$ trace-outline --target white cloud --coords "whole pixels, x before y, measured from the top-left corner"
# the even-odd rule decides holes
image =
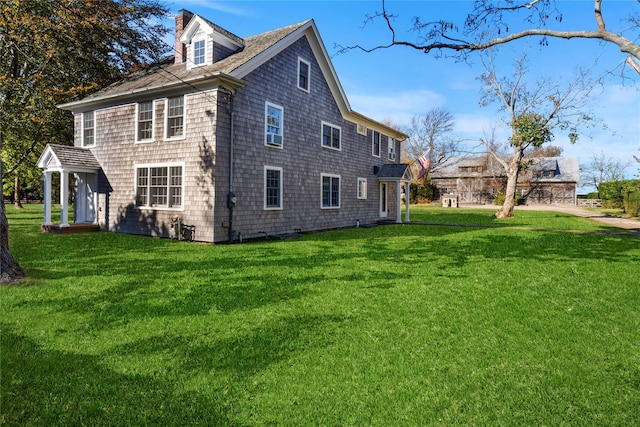
[[[416,114],[426,112],[436,107],[441,107],[446,104],[446,100],[443,95],[433,91],[422,89],[416,91],[374,95],[360,95],[356,94],[348,95],[349,102],[353,110],[379,121],[389,118],[395,123],[402,125],[406,125],[410,123],[412,117]]]

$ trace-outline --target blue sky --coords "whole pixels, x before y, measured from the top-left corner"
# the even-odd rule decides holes
[[[336,55],[336,44],[348,46],[358,44],[369,46],[388,42],[390,35],[382,21],[362,27],[365,17],[379,11],[381,2],[366,0],[324,1],[260,1],[238,0],[232,1],[189,0],[166,2],[173,14],[183,8],[201,15],[241,37],[247,36],[313,18],[317,26],[353,110],[377,120],[391,119],[395,124],[406,125],[414,114],[423,113],[435,107],[446,109],[455,117],[455,137],[476,141],[493,127],[503,128],[496,106],[480,108],[480,84],[477,80],[483,69],[478,60],[470,65],[445,58],[437,58],[409,48],[396,47],[369,53],[357,51]],[[640,78],[629,71],[626,82],[617,77],[607,79],[602,89],[597,89],[592,107],[595,115],[604,121],[608,129],[590,129],[581,135],[579,143],[573,145],[557,130],[552,144],[562,147],[566,156],[579,156],[583,166],[596,154],[604,153],[608,156],[626,160],[640,152]],[[550,46],[542,48],[534,41],[510,45],[502,49],[499,68],[510,74],[512,58],[526,48],[530,59],[530,77],[545,76],[570,76],[577,66],[590,67],[596,55],[600,58],[596,67],[600,72],[619,66],[625,58],[616,46],[601,44],[597,40],[550,40]],[[414,34],[408,32],[413,17],[418,16],[425,20],[433,20],[445,17],[458,17],[460,23],[473,4],[465,0],[442,1],[432,0],[399,1],[387,0],[387,10],[397,15],[394,25],[399,37],[413,40]],[[558,0],[559,7],[563,12],[562,29],[595,29],[592,0]],[[632,11],[640,12],[640,6],[636,0],[608,0],[603,2],[603,13],[609,30],[623,28],[623,19]],[[629,177],[638,176],[637,162],[626,171]]]

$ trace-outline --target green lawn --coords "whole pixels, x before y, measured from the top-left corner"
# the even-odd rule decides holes
[[[1,339],[0,424],[10,426],[188,425],[393,426],[438,425],[636,425],[640,416],[640,237],[530,230],[503,226],[602,231],[611,230],[587,220],[549,212],[519,212],[514,220],[494,220],[491,211],[411,207],[414,221],[495,225],[503,227],[465,227],[422,225],[393,225],[306,234],[301,239],[226,245],[187,243],[110,233],[58,235],[39,233],[42,206],[29,206],[22,212],[8,206],[11,247],[29,277],[21,286],[0,287]]]

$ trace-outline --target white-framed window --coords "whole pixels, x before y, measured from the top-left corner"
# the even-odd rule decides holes
[[[95,146],[95,111],[91,111],[82,113],[82,146],[84,147]]]
[[[183,174],[184,168],[183,164],[150,164],[148,165],[136,165],[135,170],[135,182],[136,206],[141,207],[179,209],[183,207]]]
[[[200,65],[205,64],[206,60],[206,40],[202,39],[203,40],[197,40],[193,42],[193,65]]]
[[[357,124],[357,133],[361,135],[367,135],[367,127],[363,124]]]
[[[392,160],[395,161],[396,159],[396,148],[395,139],[388,137],[388,160]]]
[[[298,58],[298,88],[307,92],[311,91],[310,90],[310,63],[302,58]]]
[[[367,199],[367,179],[365,178],[358,178],[357,185],[357,199]]]
[[[282,148],[283,142],[283,124],[284,108],[278,105],[266,101],[265,106],[265,145]]]
[[[341,128],[339,127],[323,121],[321,122],[322,130],[322,139],[321,143],[323,147],[337,150],[341,150]]]
[[[283,182],[283,169],[280,167],[264,166],[264,210],[282,210]]]
[[[153,101],[147,101],[145,102],[141,102],[136,105],[136,142],[148,142],[153,141],[154,117],[154,105]]]
[[[184,138],[185,134],[185,96],[179,96],[166,99],[165,117],[166,115],[165,135],[165,139],[171,139]]]
[[[380,157],[380,133],[376,131],[372,131],[372,155],[376,157]]]
[[[340,175],[321,174],[321,207],[324,209],[335,208],[340,208]]]

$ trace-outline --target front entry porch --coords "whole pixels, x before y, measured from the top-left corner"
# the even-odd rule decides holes
[[[388,192],[395,184],[395,223],[402,223],[402,200],[404,197],[405,209],[405,215],[404,222],[410,222],[409,191],[409,187],[412,175],[408,164],[386,164],[374,169],[379,181],[380,220],[386,222],[392,222],[391,218],[388,218],[389,202]]]
[[[85,148],[48,144],[38,161],[38,166],[44,170],[44,221],[42,225],[42,231],[66,234],[93,231],[98,231],[99,227],[96,216],[98,176],[100,166],[90,151]],[[60,221],[57,225],[52,222],[52,181],[54,173],[58,173],[60,177]],[[69,224],[69,174],[75,175],[75,186],[74,223]]]

